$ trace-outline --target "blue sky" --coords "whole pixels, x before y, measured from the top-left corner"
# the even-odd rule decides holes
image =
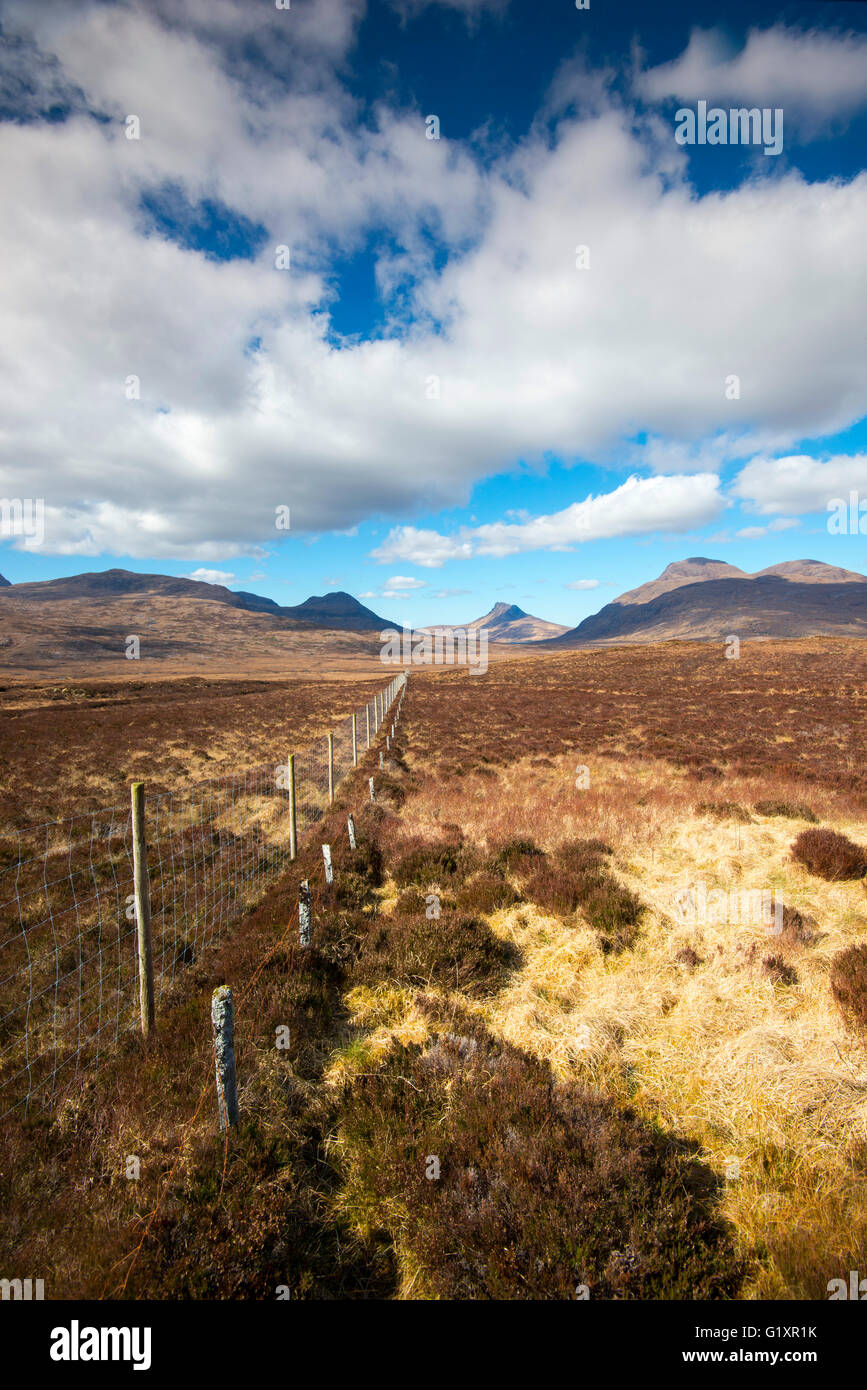
[[[390,620],[463,621],[502,601],[572,624],[676,559],[702,554],[754,570],[803,556],[867,572],[867,515],[844,536],[828,532],[828,502],[867,494],[867,173],[867,17],[856,3],[711,7],[509,0],[293,0],[289,11],[262,0],[151,0],[141,3],[0,0],[0,175],[10,197],[0,232],[0,295],[6,327],[0,383],[0,496],[45,499],[45,535],[0,538],[0,571],[14,582],[113,566],[217,579],[291,604],[332,587],[349,590]],[[767,156],[761,144],[677,144],[675,113],[700,106],[783,111],[783,150]],[[278,531],[274,515],[288,506],[292,528]]]

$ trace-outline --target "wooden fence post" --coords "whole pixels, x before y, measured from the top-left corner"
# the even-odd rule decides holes
[[[366,706],[365,715],[366,713],[366,747],[369,751],[371,740],[370,715],[370,703],[368,702]]]
[[[143,1035],[148,1036],[153,1029],[155,1021],[153,968],[150,913],[150,899],[144,814],[144,784],[136,781],[131,788],[131,811],[133,847],[134,895],[137,936],[141,1028]]]
[[[309,881],[305,880],[299,884],[299,942],[302,947],[309,947],[311,939],[311,916]]]
[[[334,764],[333,733],[328,733],[327,738],[328,770],[328,794],[329,804],[332,804],[334,800]]]
[[[295,754],[290,754],[288,758],[288,774],[289,812],[290,860],[295,860],[297,853],[297,819],[296,796],[295,765]]]
[[[234,1044],[234,1014],[232,992],[230,986],[222,985],[215,989],[212,996],[211,1014],[215,1049],[215,1063],[218,1103],[221,1132],[237,1125],[239,1119]]]
[[[353,766],[357,766],[358,761],[357,738],[357,715],[353,711],[352,718],[352,756]]]
[[[357,848],[356,833],[353,815],[349,814],[347,823],[350,848],[354,852]]]
[[[331,855],[331,847],[327,844],[322,844],[322,850],[324,863],[326,884],[333,884],[333,867]]]

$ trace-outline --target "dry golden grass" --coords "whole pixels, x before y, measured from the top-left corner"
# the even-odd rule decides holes
[[[750,1292],[757,1297],[825,1297],[827,1280],[863,1263],[867,1218],[864,1160],[867,1149],[867,1045],[846,1028],[829,991],[828,972],[834,954],[867,934],[867,902],[861,883],[822,883],[789,859],[788,851],[801,822],[757,816],[749,825],[695,813],[696,783],[661,764],[595,759],[591,790],[575,789],[573,761],[559,756],[540,768],[521,761],[489,774],[428,783],[402,808],[401,834],[431,837],[444,822],[460,825],[469,839],[486,848],[513,836],[530,836],[544,850],[575,836],[599,836],[616,847],[615,872],[649,906],[635,947],[616,956],[603,954],[579,910],[572,920],[547,915],[530,903],[490,915],[492,928],[520,948],[523,964],[493,1001],[476,1007],[496,1033],[549,1062],[563,1080],[580,1080],[638,1107],[646,1117],[699,1142],[709,1164],[726,1180],[723,1210],[761,1265]],[[779,889],[784,902],[816,920],[812,941],[782,945],[760,922],[683,923],[677,912],[676,891],[701,882],[728,890]],[[811,803],[857,843],[867,842],[867,819],[853,817],[832,790],[811,790]],[[780,950],[797,971],[797,984],[778,985],[761,970],[763,958]],[[763,794],[759,780],[729,778],[723,796],[748,807]],[[694,949],[701,961],[693,969],[674,959],[683,948]]]

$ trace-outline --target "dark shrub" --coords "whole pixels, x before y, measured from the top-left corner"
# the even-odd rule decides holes
[[[770,817],[783,817],[817,823],[818,818],[811,808],[802,803],[787,802],[780,800],[767,799],[758,801],[754,804],[754,809],[758,814]]]
[[[867,1034],[867,945],[857,944],[845,949],[837,954],[832,961],[830,976],[831,989],[834,998],[848,1024],[862,1033]]]
[[[341,866],[336,866],[334,872],[334,883],[330,886],[324,885],[322,891],[325,895],[333,895],[333,901],[350,911],[358,911],[369,901],[371,894],[371,884],[366,877]]]
[[[425,913],[426,905],[425,895],[416,887],[405,888],[399,895],[394,910],[396,915],[406,916]]]
[[[802,831],[791,846],[792,857],[817,876],[830,881],[856,879],[867,875],[867,851],[844,835],[826,828]]]
[[[815,939],[816,933],[814,929],[816,925],[814,918],[802,914],[796,909],[788,905],[783,905],[782,931],[778,939],[787,946],[794,947],[808,944]]]
[[[796,970],[785,962],[781,955],[769,955],[764,958],[762,964],[762,973],[768,977],[775,983],[790,985],[797,983],[798,978]]]
[[[398,1046],[376,1072],[359,1077],[345,1096],[342,1135],[350,1160],[350,1196],[366,1216],[381,1221],[421,1268],[426,1291],[439,1299],[575,1299],[578,1285],[587,1285],[592,1299],[710,1299],[736,1296],[746,1271],[716,1210],[720,1181],[694,1157],[695,1152],[602,1097],[572,1084],[558,1084],[544,1063],[493,1037],[480,1022],[458,1009],[438,1009],[434,1000],[420,1001],[437,1030],[424,1046]],[[431,1175],[430,1159],[438,1160],[438,1175]]]
[[[614,879],[608,877],[602,884],[592,887],[582,900],[581,906],[590,924],[597,932],[599,944],[603,951],[618,951],[632,947],[637,936],[643,905],[637,896]]]
[[[704,961],[692,947],[685,947],[678,951],[674,959],[676,963],[691,969],[697,968]]]
[[[543,858],[545,853],[535,845],[533,841],[525,838],[514,838],[495,848],[493,852],[493,865],[508,869],[526,869],[528,861]]]
[[[457,906],[466,912],[486,914],[513,905],[520,900],[520,896],[508,880],[498,874],[482,871],[475,874],[462,885],[457,894]]]
[[[434,985],[475,995],[487,992],[499,985],[505,972],[517,963],[518,954],[513,945],[498,938],[485,923],[472,916],[450,915],[436,919],[420,916],[382,919],[365,941],[361,955],[352,972],[352,984],[372,984],[386,981],[422,988]]]
[[[748,811],[737,802],[725,801],[704,801],[697,804],[696,809],[697,813],[711,816],[717,819],[727,819],[742,823],[752,823],[752,818]]]
[[[383,860],[381,851],[377,845],[366,837],[358,836],[356,851],[346,850],[346,858],[348,866],[355,872],[365,877],[372,886],[380,886],[383,881]]]
[[[374,785],[375,795],[378,801],[384,801],[398,808],[402,806],[406,798],[406,789],[404,784],[388,773],[378,769],[374,773]]]
[[[572,914],[577,909],[589,887],[587,875],[571,873],[551,863],[547,863],[528,878],[524,886],[524,896],[543,909],[556,915],[566,916]]]
[[[603,857],[614,854],[613,848],[600,839],[588,838],[565,842],[555,848],[554,855],[556,862],[566,869],[578,873],[597,870],[603,861]]]
[[[460,843],[448,842],[418,843],[401,857],[393,867],[393,877],[400,887],[415,884],[423,886],[433,883],[439,883],[453,879],[460,871],[465,859],[465,851]]]
[[[545,910],[561,916],[568,916],[580,907],[598,935],[599,945],[605,951],[618,951],[630,947],[636,938],[643,906],[638,898],[612,875],[605,864],[603,857],[614,852],[603,841],[589,839],[566,842],[554,851],[553,862],[547,861],[524,884],[524,895]]]

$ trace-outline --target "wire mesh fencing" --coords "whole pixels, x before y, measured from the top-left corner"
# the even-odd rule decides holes
[[[128,807],[73,815],[0,837],[0,1119],[18,1107],[50,1104],[81,1071],[97,1069],[101,1057],[137,1025],[140,990],[132,812]],[[373,701],[339,723],[331,735],[295,753],[293,786],[285,764],[265,765],[191,787],[150,795],[145,798],[144,834],[147,856],[154,999],[157,1008],[166,1001],[180,972],[223,935],[267,890],[291,860],[289,824],[293,804],[298,839],[328,812],[329,796],[371,745],[406,680],[399,674]]]

